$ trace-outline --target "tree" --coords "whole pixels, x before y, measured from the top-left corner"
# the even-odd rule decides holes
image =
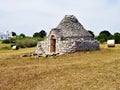
[[[38,32],[37,32],[33,34],[33,37],[40,37]]]
[[[120,33],[117,32],[115,33],[114,34],[115,43],[118,44],[120,43]]]
[[[37,32],[33,34],[33,37],[39,37],[43,38],[48,34],[43,30],[39,31],[41,32]]]
[[[114,39],[114,35],[110,35],[108,39]]]
[[[97,38],[101,43],[106,42],[109,38],[111,35],[111,33],[109,31],[105,30],[100,32],[98,37]]]
[[[12,36],[16,36],[18,35],[14,32],[10,32],[12,33]]]
[[[41,30],[39,33],[41,38],[43,38],[48,34],[43,30]]]
[[[25,38],[26,37],[25,34],[22,33],[18,36],[21,38]]]
[[[93,39],[95,37],[94,33],[90,30],[87,31],[93,36]]]

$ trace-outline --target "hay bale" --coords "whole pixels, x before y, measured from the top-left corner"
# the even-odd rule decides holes
[[[110,47],[115,47],[115,40],[108,40],[107,42],[107,46]]]
[[[18,46],[12,46],[12,50],[18,50],[19,49]]]

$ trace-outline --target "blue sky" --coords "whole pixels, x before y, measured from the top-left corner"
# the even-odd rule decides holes
[[[63,19],[64,15],[75,15],[83,26],[88,30],[92,30],[97,36],[101,30],[109,30],[112,34],[116,32],[120,32],[120,17],[119,19],[120,11],[120,0],[0,0],[0,32],[13,31],[17,33],[17,34],[24,33],[27,35],[33,35],[34,32],[38,32],[43,29],[44,30],[45,30],[48,34],[51,29],[56,27],[62,19]]]

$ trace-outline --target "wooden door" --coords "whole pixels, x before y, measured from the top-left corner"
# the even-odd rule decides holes
[[[51,36],[50,45],[50,52],[56,52],[56,40],[54,36]]]

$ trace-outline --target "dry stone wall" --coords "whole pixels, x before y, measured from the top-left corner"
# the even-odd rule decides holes
[[[48,40],[45,41],[39,41],[37,45],[37,49],[36,49],[35,53],[40,54],[49,54],[49,45],[50,47],[49,42]]]
[[[56,52],[55,53],[63,54],[68,53],[82,51],[88,51],[99,50],[100,49],[99,44],[99,42],[95,40],[89,41],[91,40],[87,41],[89,40],[82,41],[82,40],[75,41],[71,40],[66,40],[68,41],[57,41],[56,46]],[[51,54],[50,49],[50,44],[49,40],[45,40],[47,41],[42,41],[38,43],[36,51],[37,54],[45,54],[50,55]]]
[[[58,53],[68,53],[80,51],[88,51],[99,50],[100,49],[99,44],[99,42],[95,40],[91,40],[93,41],[59,41],[58,47],[58,51],[57,49]]]
[[[72,47],[75,46],[75,42],[71,41],[59,41],[58,45],[56,46],[58,47],[57,52],[58,53],[62,54],[67,53],[74,52]]]
[[[74,46],[75,50],[76,51],[88,51],[99,50],[100,49],[99,44],[99,42],[95,40],[91,40],[93,41],[75,41],[75,48]]]

